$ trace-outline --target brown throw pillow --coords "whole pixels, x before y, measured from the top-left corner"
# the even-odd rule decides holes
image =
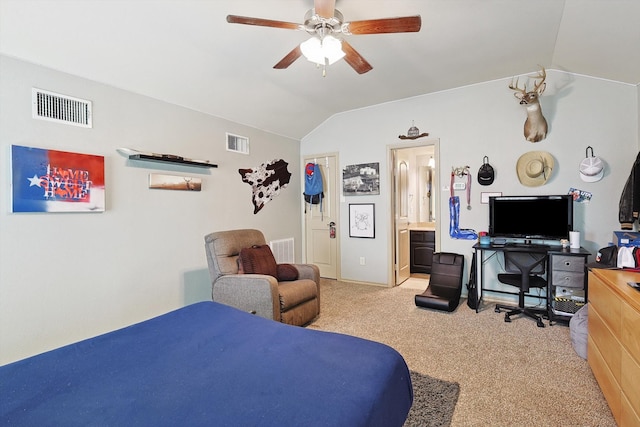
[[[277,264],[277,275],[278,281],[292,281],[297,280],[299,276],[298,271],[293,265],[289,264]]]
[[[255,245],[250,248],[243,248],[240,252],[238,261],[239,267],[239,271],[243,271],[246,274],[263,274],[272,276],[277,278],[277,266],[276,261],[269,246],[267,245]]]

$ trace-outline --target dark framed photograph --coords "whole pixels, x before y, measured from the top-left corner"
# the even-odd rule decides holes
[[[373,195],[379,195],[380,193],[379,163],[366,163],[346,166],[343,170],[343,195],[346,196]]]
[[[375,238],[375,205],[372,203],[363,203],[361,204],[349,204],[349,237],[368,238]]]

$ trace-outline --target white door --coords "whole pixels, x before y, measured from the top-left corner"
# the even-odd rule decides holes
[[[406,161],[397,159],[397,150],[393,155],[397,173],[395,176],[395,211],[396,215],[395,224],[395,284],[397,285],[402,283],[410,277],[410,238],[408,214],[408,165]]]
[[[319,164],[323,179],[323,187],[324,197],[321,204],[311,205],[305,202],[305,215],[306,262],[317,265],[320,270],[321,277],[332,279],[338,279],[338,239],[340,234],[338,205],[338,197],[339,191],[337,186],[339,181],[337,154],[305,156],[303,167],[308,163],[314,163]]]

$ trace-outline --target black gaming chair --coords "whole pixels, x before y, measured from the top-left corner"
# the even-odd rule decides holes
[[[462,286],[464,265],[464,256],[459,254],[442,252],[433,254],[432,268],[428,287],[423,293],[415,296],[415,302],[416,306],[446,311],[451,312],[455,310],[459,304]]]
[[[505,273],[498,274],[498,280],[503,283],[519,288],[519,301],[518,306],[500,304],[496,304],[495,312],[499,313],[505,310],[505,322],[511,322],[511,316],[518,314],[522,314],[535,320],[538,327],[544,327],[542,316],[548,314],[547,309],[540,309],[525,307],[525,294],[529,292],[530,288],[547,288],[547,281],[541,275],[545,274],[547,256],[546,252],[526,252],[504,251]]]

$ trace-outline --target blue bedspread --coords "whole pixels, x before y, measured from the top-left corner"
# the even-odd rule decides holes
[[[413,395],[409,372],[402,356],[386,345],[349,336],[280,324],[213,302],[201,302],[125,328],[0,367],[0,424],[32,426],[183,426],[380,426],[402,426],[412,403]]]

